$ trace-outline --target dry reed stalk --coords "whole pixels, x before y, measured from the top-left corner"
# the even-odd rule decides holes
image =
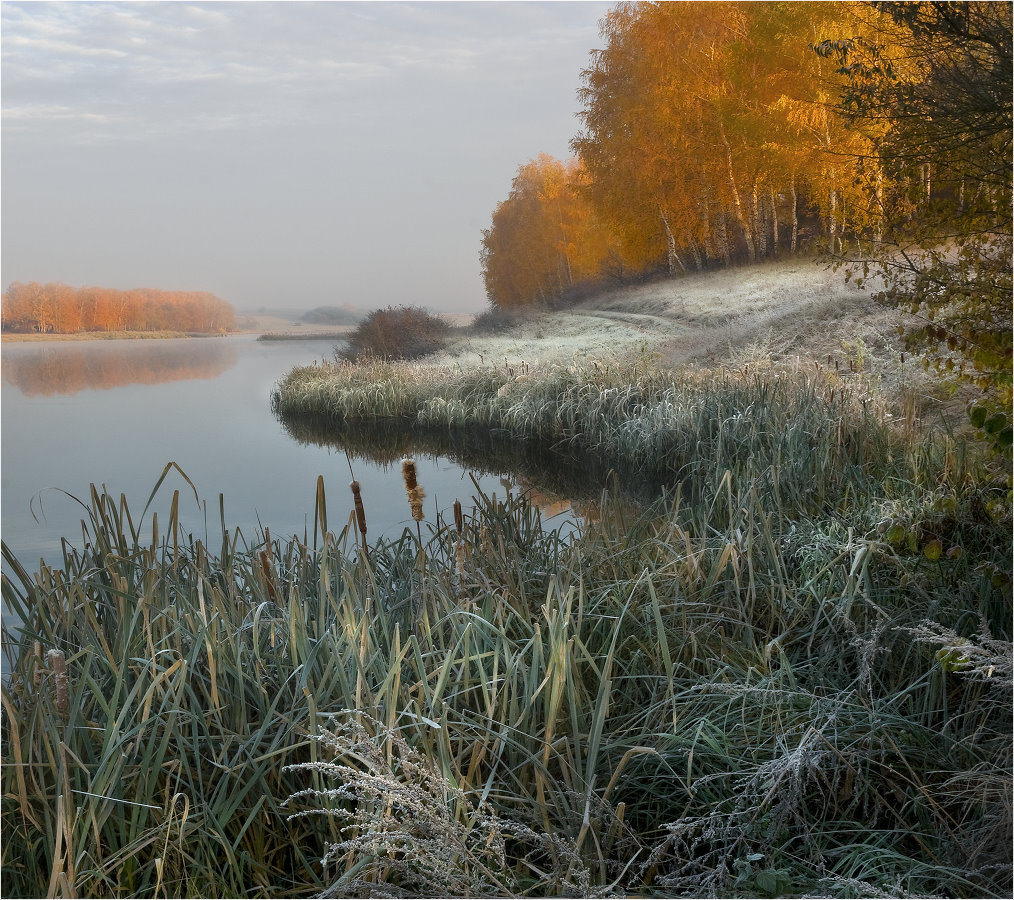
[[[49,650],[48,656],[55,678],[55,707],[65,721],[68,717],[69,709],[68,677],[66,667],[66,660],[63,651],[57,649]]]
[[[44,656],[41,642],[36,640],[33,645],[34,655],[32,681],[33,688],[37,695],[41,682],[44,669]]]

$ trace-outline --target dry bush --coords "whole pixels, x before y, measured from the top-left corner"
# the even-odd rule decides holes
[[[418,307],[406,306],[393,306],[371,312],[355,330],[348,335],[347,345],[338,355],[351,361],[366,358],[391,359],[412,359],[441,350],[452,327],[445,320]]]

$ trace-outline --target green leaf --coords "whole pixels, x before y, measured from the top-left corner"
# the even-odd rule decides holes
[[[997,413],[986,420],[984,427],[985,431],[989,434],[997,434],[1003,430],[1007,425],[1007,421],[1006,416],[1002,413]]]
[[[778,887],[778,880],[777,873],[771,869],[766,869],[755,875],[755,882],[758,888],[768,894],[773,895],[777,893]]]
[[[888,530],[886,534],[886,538],[889,543],[897,545],[904,541],[906,534],[905,527],[899,523],[894,523]]]
[[[951,672],[956,672],[968,666],[969,662],[968,658],[956,648],[942,648],[936,652],[936,657],[944,671]]]

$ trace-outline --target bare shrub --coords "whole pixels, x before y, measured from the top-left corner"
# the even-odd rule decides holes
[[[452,327],[443,319],[421,308],[403,305],[399,307],[389,307],[373,311],[348,335],[347,345],[337,353],[342,359],[353,360],[367,358],[390,359],[413,359],[441,350]]]

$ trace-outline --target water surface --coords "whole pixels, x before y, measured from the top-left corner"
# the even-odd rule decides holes
[[[174,488],[180,490],[181,521],[197,538],[211,537],[214,548],[221,533],[218,496],[223,493],[227,528],[239,527],[252,544],[260,525],[269,526],[273,537],[312,535],[317,476],[324,476],[330,531],[340,531],[351,510],[350,467],[341,443],[296,440],[270,412],[271,387],[293,366],[332,357],[333,340],[257,342],[253,336],[169,340],[24,343],[2,345],[2,537],[30,572],[41,559],[58,563],[62,536],[80,546],[83,509],[67,494],[86,500],[92,483],[126,495],[131,512],[138,517],[166,463],[173,461],[190,477],[206,507],[199,506],[183,478],[171,472],[152,505],[164,524]],[[370,538],[399,535],[411,522],[397,458],[370,459],[352,449],[352,466],[366,502]],[[416,453],[419,479],[427,494],[427,519],[460,499],[467,505],[475,492],[469,469],[440,454]],[[476,476],[484,492],[504,494],[507,485],[518,491],[518,481],[497,470]],[[549,513],[567,512],[568,504],[551,495],[542,499]]]

